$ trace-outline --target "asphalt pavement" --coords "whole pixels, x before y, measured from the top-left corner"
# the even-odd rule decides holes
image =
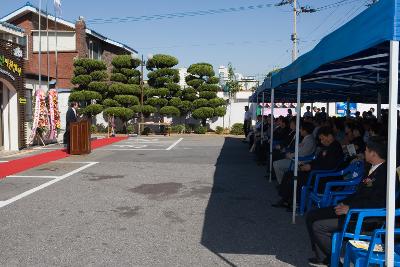
[[[74,156],[40,166],[0,181],[0,266],[306,266],[306,260],[311,255],[303,218],[299,217],[296,225],[291,224],[291,213],[269,206],[277,200],[276,187],[265,179],[265,167],[256,165],[247,147],[238,137],[192,136],[153,137],[134,137],[96,150],[88,156]]]

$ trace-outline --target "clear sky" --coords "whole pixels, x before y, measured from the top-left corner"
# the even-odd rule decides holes
[[[179,59],[179,67],[188,67],[191,63],[202,62],[210,62],[216,70],[219,65],[226,65],[231,61],[236,71],[244,74],[261,76],[277,66],[282,68],[291,62],[291,46],[290,35],[293,29],[293,15],[291,6],[256,8],[252,9],[246,8],[242,11],[205,15],[176,17],[171,19],[152,19],[144,20],[143,16],[161,15],[182,12],[188,12],[214,10],[225,8],[235,8],[272,4],[276,4],[282,0],[203,0],[199,1],[179,0],[114,0],[110,1],[88,0],[62,0],[62,17],[73,22],[80,16],[84,16],[85,20],[132,17],[142,17],[136,21],[117,23],[88,24],[88,27],[110,38],[129,45],[143,55],[162,53],[173,55]],[[303,13],[298,16],[298,25],[299,51],[300,55],[310,50],[320,39],[364,10],[369,0],[301,0],[300,5],[315,8],[326,7],[317,13]],[[1,0],[0,16],[3,16],[25,5],[26,0]],[[30,0],[33,5],[38,6],[40,0]],[[48,0],[49,6],[52,10],[53,0]],[[46,0],[42,0],[42,5],[46,6]]]

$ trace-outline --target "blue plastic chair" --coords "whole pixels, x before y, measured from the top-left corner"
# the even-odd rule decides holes
[[[371,264],[382,266],[385,266],[385,252],[374,252],[375,245],[380,245],[384,248],[384,239],[382,239],[382,235],[386,234],[386,229],[376,229],[373,234],[370,242],[369,249],[367,250],[360,249],[355,247],[348,242],[346,246],[346,251],[344,261],[344,266],[350,266],[350,263],[353,263],[355,267],[368,266]],[[397,249],[394,254],[394,266],[400,266],[400,256]],[[395,229],[394,234],[396,235],[400,235],[400,229]],[[399,248],[399,245],[396,247]]]
[[[322,173],[316,175],[314,185],[309,194],[306,210],[310,210],[314,204],[319,208],[331,206],[336,205],[339,201],[356,192],[358,185],[363,177],[364,173],[364,163],[361,161],[355,161],[348,166],[344,169],[340,171],[329,173]],[[327,182],[323,193],[318,193],[319,184],[320,180],[325,177],[341,177],[351,176],[349,178],[344,180]],[[343,189],[339,191],[334,191],[339,187]]]
[[[309,173],[309,174],[306,185],[305,185],[301,188],[300,201],[299,213],[300,215],[304,215],[306,207],[308,197],[311,186],[312,178],[317,175],[327,173],[331,173],[335,171],[336,170],[314,170]]]
[[[315,159],[316,155],[314,154],[309,154],[311,155],[300,157],[299,157],[298,161],[301,162],[307,163],[310,162]],[[289,168],[289,170],[292,171],[294,170],[294,164],[295,160],[293,159],[292,158]]]
[[[368,235],[362,234],[362,226],[365,218],[369,218],[373,217],[375,218],[382,217],[386,217],[386,209],[382,208],[383,209],[352,209],[347,213],[343,227],[340,232],[333,233],[332,238],[331,267],[338,267],[340,259],[341,252],[344,239],[363,240],[369,241],[373,238]],[[357,217],[355,230],[352,232],[348,232],[349,223],[351,219],[355,217]],[[395,216],[400,216],[400,209],[396,209]]]

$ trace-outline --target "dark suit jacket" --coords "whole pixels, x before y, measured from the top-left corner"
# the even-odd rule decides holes
[[[339,167],[339,166],[343,161],[343,157],[344,157],[342,148],[339,142],[335,140],[327,147],[323,147],[315,159],[311,162],[311,166],[312,170],[324,170],[335,169]]]
[[[69,131],[70,129],[70,123],[73,122],[77,122],[77,116],[74,111],[73,108],[69,107],[67,112],[66,115],[66,131]]]
[[[368,176],[364,178],[358,186],[357,190],[354,194],[342,201],[346,205],[350,206],[350,208],[384,208],[386,205],[386,196],[387,174],[387,165],[385,161],[372,173]]]

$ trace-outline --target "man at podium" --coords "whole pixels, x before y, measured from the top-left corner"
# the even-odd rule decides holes
[[[77,110],[79,106],[80,105],[76,102],[72,102],[71,101],[70,106],[66,114],[66,130],[64,136],[64,144],[68,145],[67,146],[67,153],[70,154],[70,146],[71,148],[70,139],[70,124],[73,122],[77,122],[78,120]]]

